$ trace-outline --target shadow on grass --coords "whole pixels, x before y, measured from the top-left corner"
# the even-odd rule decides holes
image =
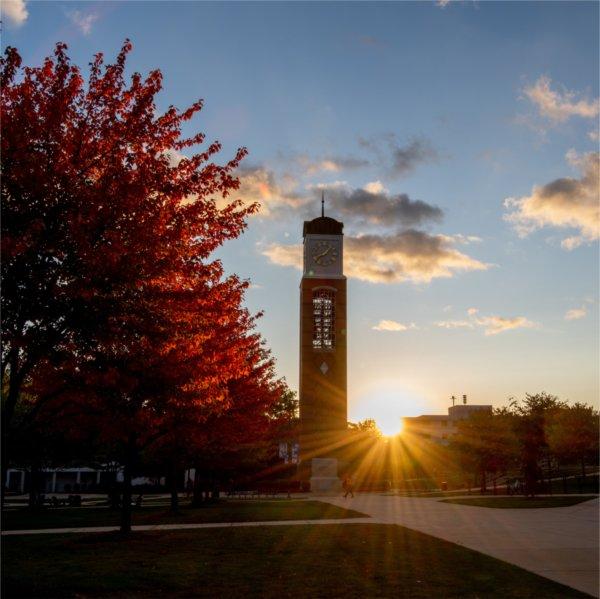
[[[472,550],[395,525],[365,524],[328,524],[317,526],[306,525],[167,532],[136,533],[125,539],[115,534],[4,537],[3,541],[4,579],[4,597],[158,597],[290,597],[411,597],[425,599],[436,597],[535,598],[580,598],[586,595]]]
[[[197,508],[181,507],[178,513],[171,513],[167,506],[150,506],[133,509],[133,525],[143,525],[187,523],[202,523],[317,519],[366,517],[359,512],[317,501],[272,500],[262,501],[225,501]],[[36,512],[25,509],[4,511],[2,521],[3,530],[17,530],[59,528],[105,526],[119,526],[120,512],[106,508],[66,508],[46,509]]]
[[[594,499],[592,496],[579,497],[575,496],[558,496],[550,497],[546,496],[544,497],[476,497],[449,499],[440,500],[443,503],[447,503],[479,507],[503,509],[518,509],[549,508],[566,507]]]

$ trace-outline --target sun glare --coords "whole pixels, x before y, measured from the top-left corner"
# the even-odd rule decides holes
[[[397,380],[381,380],[363,390],[351,406],[351,420],[357,422],[366,419],[374,419],[381,433],[386,437],[394,437],[402,433],[404,417],[417,415],[429,412],[432,408],[420,393],[405,386]]]
[[[391,417],[387,418],[380,418],[375,420],[378,428],[385,437],[394,437],[401,434],[403,430],[403,419],[400,417]]]

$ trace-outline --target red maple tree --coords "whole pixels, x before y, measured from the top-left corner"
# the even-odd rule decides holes
[[[0,64],[1,102],[2,218],[3,430],[10,429],[19,399],[25,388],[35,397],[34,415],[69,413],[69,422],[93,423],[105,438],[121,444],[125,476],[122,529],[130,529],[130,482],[135,453],[165,433],[178,415],[193,412],[196,420],[231,407],[230,382],[253,371],[247,359],[249,345],[255,344],[254,319],[241,305],[247,283],[234,276],[225,277],[220,261],[211,259],[212,251],[244,230],[246,217],[259,208],[239,201],[222,201],[240,185],[233,172],[247,152],[243,147],[223,166],[211,161],[221,148],[217,141],[189,158],[180,153],[204,142],[204,134],[182,138],[181,126],[203,108],[200,100],[182,112],[173,107],[158,115],[154,98],[162,87],[160,71],[152,71],[145,79],[135,72],[127,84],[124,65],[132,44],[126,41],[114,64],[104,65],[101,53],[93,59],[87,84],[78,68],[70,63],[64,44],[57,44],[53,58],[47,58],[41,67],[21,67],[21,58],[15,48],[8,48]],[[3,469],[11,450],[4,447]]]

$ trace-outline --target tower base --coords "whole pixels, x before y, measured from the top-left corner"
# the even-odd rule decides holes
[[[338,460],[334,458],[313,458],[311,461],[311,467],[310,488],[311,492],[321,494],[339,494],[342,490],[342,483],[338,476]]]

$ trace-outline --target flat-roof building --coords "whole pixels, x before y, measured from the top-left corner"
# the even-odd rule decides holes
[[[476,404],[467,404],[467,396],[463,394],[463,404],[454,405],[455,398],[453,396],[453,405],[449,407],[447,415],[422,415],[414,417],[406,417],[403,419],[405,432],[419,436],[425,439],[430,439],[442,443],[447,443],[449,438],[458,431],[457,424],[460,421],[470,417],[472,413],[483,411],[491,413],[493,409],[492,405]]]

